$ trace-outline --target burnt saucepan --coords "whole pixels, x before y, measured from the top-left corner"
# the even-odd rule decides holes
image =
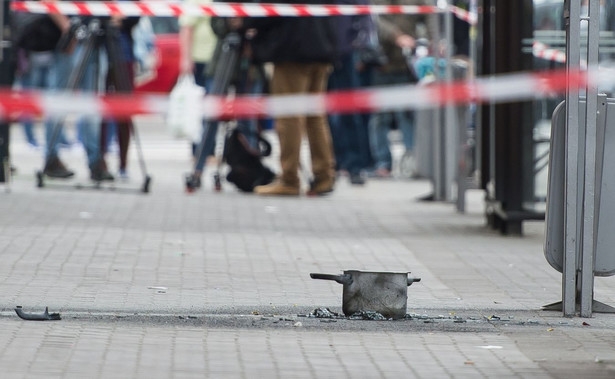
[[[333,280],[343,285],[343,301],[342,310],[347,317],[359,312],[371,311],[379,313],[388,318],[399,319],[405,317],[407,305],[407,287],[422,279],[410,276],[408,272],[376,272],[353,270],[345,270],[342,275],[311,273],[309,277],[316,279]]]

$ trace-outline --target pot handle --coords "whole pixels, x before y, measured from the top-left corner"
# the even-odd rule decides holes
[[[315,279],[332,280],[344,285],[348,285],[352,283],[352,276],[348,274],[340,275],[323,274],[317,273],[310,273],[310,278]]]
[[[407,285],[410,286],[415,282],[420,282],[421,280],[421,278],[413,277],[414,276],[409,276],[408,278]]]

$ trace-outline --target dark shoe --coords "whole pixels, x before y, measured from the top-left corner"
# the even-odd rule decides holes
[[[186,190],[188,192],[193,192],[201,187],[201,178],[200,174],[192,173],[194,174],[186,174],[185,178]]]
[[[114,177],[109,172],[106,167],[106,164],[102,161],[100,161],[90,167],[91,171],[90,177],[94,181],[100,182],[103,181],[114,181]]]
[[[363,185],[365,184],[365,180],[363,176],[359,173],[352,173],[354,174],[350,174],[350,183],[354,185]]]
[[[51,157],[46,163],[43,173],[48,176],[54,178],[59,178],[64,179],[72,177],[74,174],[74,172],[67,169],[64,165],[59,159],[58,157]]]

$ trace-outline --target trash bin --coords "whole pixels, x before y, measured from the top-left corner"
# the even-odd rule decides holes
[[[595,230],[596,230],[594,274],[598,276],[611,276],[615,274],[615,234],[612,230],[612,225],[615,225],[615,130],[605,126],[615,124],[615,99],[608,99],[602,109],[599,101],[599,111],[597,127],[596,166],[596,184],[595,188],[596,204]],[[565,103],[561,102],[556,108],[552,118],[551,145],[549,157],[549,167],[547,197],[546,224],[544,251],[548,263],[559,272],[563,272],[565,249],[565,238],[564,221],[566,208],[565,201],[565,154],[566,118]],[[577,204],[577,225],[581,225],[581,215],[582,204]],[[585,114],[585,102],[581,100],[579,114]],[[581,258],[577,256],[577,269]]]

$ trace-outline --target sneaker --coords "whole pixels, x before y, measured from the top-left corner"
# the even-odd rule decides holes
[[[51,158],[46,162],[45,167],[43,173],[49,177],[65,179],[73,176],[74,172],[67,169],[57,156]]]
[[[254,193],[261,195],[271,195],[294,196],[298,196],[300,192],[299,186],[291,186],[284,183],[279,179],[267,185],[257,186],[254,189]]]
[[[114,177],[109,172],[106,167],[105,161],[99,161],[90,167],[91,170],[90,177],[93,181],[99,182],[104,181],[114,181]]]
[[[354,174],[350,174],[350,183],[354,185],[364,185],[366,181],[365,180],[363,176],[359,173],[352,173]]]
[[[308,192],[308,196],[319,196],[327,194],[334,190],[334,186],[335,180],[333,178],[326,180],[316,180],[312,183]]]

